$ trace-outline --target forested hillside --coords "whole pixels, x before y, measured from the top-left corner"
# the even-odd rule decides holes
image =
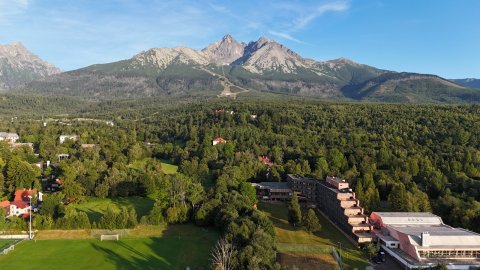
[[[0,123],[1,130],[19,133],[21,141],[33,142],[37,158],[28,147],[11,151],[7,144],[0,144],[3,195],[8,199],[17,188],[41,187],[40,178],[53,176],[62,179],[61,192],[49,196],[35,221],[35,228],[123,228],[135,226],[135,212],[126,208],[120,213],[109,212],[97,222],[88,219],[84,212],[79,212],[70,206],[81,202],[86,197],[148,196],[155,199],[157,205],[139,221],[146,224],[193,222],[200,226],[214,226],[223,232],[224,237],[235,244],[239,251],[234,262],[242,269],[262,265],[273,265],[275,244],[272,225],[262,213],[254,209],[255,191],[249,182],[268,181],[284,181],[286,173],[315,176],[319,179],[334,174],[345,178],[351,183],[367,212],[383,209],[398,211],[432,211],[441,216],[447,224],[462,227],[479,232],[480,212],[480,106],[454,106],[320,103],[312,101],[293,100],[289,102],[279,100],[269,101],[210,101],[169,104],[150,102],[109,102],[93,105],[81,115],[115,120],[113,127],[98,121],[85,121],[67,117],[61,121],[50,121],[45,128],[40,122],[21,118]],[[162,173],[162,159],[179,165],[179,173],[172,175]],[[42,172],[31,164],[41,160],[51,160],[59,164]],[[77,134],[80,140],[59,144],[58,137],[62,134]],[[270,168],[258,160],[259,155],[270,156],[274,165]],[[15,218],[4,225],[8,227],[25,226]],[[228,142],[212,146],[212,139],[223,137]],[[71,158],[58,162],[57,156],[61,153],[69,153]],[[118,222],[118,215],[128,217],[129,223]],[[82,144],[96,145],[85,148]]]

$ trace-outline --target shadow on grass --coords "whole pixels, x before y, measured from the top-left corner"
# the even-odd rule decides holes
[[[118,269],[124,270],[157,269],[185,269],[188,267],[191,269],[209,269],[210,263],[210,251],[213,246],[219,237],[217,232],[212,229],[206,229],[189,225],[176,225],[172,226],[168,226],[162,237],[153,237],[148,239],[145,244],[140,245],[134,240],[127,239],[118,241],[101,243],[95,242],[91,244],[94,249],[100,252],[104,253],[104,257]]]
[[[77,207],[77,211],[85,212],[88,215],[90,222],[99,222],[100,218],[105,212],[107,207],[110,206],[117,208],[132,206],[136,210],[138,222],[141,217],[148,214],[153,207],[155,201],[151,198],[147,197],[131,196],[133,197],[120,197],[95,201],[88,201],[84,204],[88,205],[82,208],[81,204]]]
[[[334,246],[338,251],[341,243],[342,249],[342,257],[344,260],[345,265],[348,265],[347,269],[354,268],[363,269],[368,263],[364,252],[355,246],[337,229],[321,215],[317,215],[322,226],[321,231],[312,234],[312,237],[316,236],[318,240],[314,240],[319,244]],[[260,202],[258,205],[259,210],[263,211],[268,215],[276,228],[291,232],[302,231],[302,227],[292,227],[288,222],[288,205],[284,203],[272,203]]]
[[[158,269],[171,269],[171,266],[164,261],[152,255],[142,255],[142,254],[138,257],[132,257],[129,259],[119,253],[116,252],[101,246],[95,243],[92,243],[92,247],[96,250],[105,253],[107,260],[114,264],[116,269],[134,270],[151,269],[151,270]],[[138,255],[138,251],[134,253]]]

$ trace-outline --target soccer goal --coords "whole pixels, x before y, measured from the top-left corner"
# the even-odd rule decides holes
[[[119,234],[102,234],[100,235],[100,239],[101,241],[108,240],[114,240],[118,241],[119,239]]]

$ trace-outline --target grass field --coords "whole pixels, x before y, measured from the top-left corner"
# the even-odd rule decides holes
[[[101,241],[97,239],[67,240],[47,240],[25,241],[17,246],[13,252],[0,256],[0,270],[15,270],[19,269],[26,270],[69,269],[73,270],[80,269],[122,269],[126,270],[155,269],[178,269],[185,270],[187,266],[191,269],[210,269],[210,250],[220,235],[212,229],[206,229],[190,225],[174,225],[158,231],[158,236],[141,238],[128,238],[117,241]]]
[[[293,255],[304,254],[304,255],[313,253],[317,254],[321,251],[325,251],[326,246],[332,246],[339,249],[339,241],[342,246],[342,256],[345,268],[350,269],[354,268],[363,269],[369,264],[363,252],[349,242],[346,237],[321,216],[318,217],[322,226],[322,230],[314,234],[310,234],[300,228],[292,227],[288,222],[288,214],[287,205],[283,204],[277,204],[260,202],[258,205],[259,209],[267,213],[275,226],[277,245],[280,252]],[[330,262],[330,258],[322,258],[326,263]]]
[[[125,206],[133,206],[135,209],[139,220],[143,215],[147,215],[152,208],[154,204],[154,200],[148,197],[142,197],[134,196],[130,197],[104,198],[104,199],[92,197],[86,197],[85,201],[79,204],[71,205],[68,207],[73,207],[78,211],[82,211],[87,213],[91,222],[95,221],[98,222],[100,218],[109,206],[114,209],[120,211],[120,207]]]
[[[160,159],[161,165],[161,169],[163,173],[168,174],[173,174],[177,173],[178,169],[178,166],[171,163],[171,161],[164,159]],[[136,169],[141,171],[145,169],[145,164],[146,166],[147,159],[142,159],[144,160],[140,160],[136,161],[129,165],[129,167]]]
[[[170,164],[172,163],[168,160],[161,160],[162,170],[165,174],[173,174],[177,173],[178,169],[178,166],[176,165]]]
[[[11,239],[0,239],[0,251],[7,247],[8,247],[12,244],[18,241],[19,240]]]

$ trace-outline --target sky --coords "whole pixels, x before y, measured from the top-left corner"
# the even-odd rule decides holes
[[[389,70],[436,74],[446,78],[480,78],[480,1],[473,0],[247,0],[94,0],[0,0],[0,45],[20,41],[32,52],[65,71],[100,63],[106,63],[130,58],[140,52],[151,48],[183,46],[201,49],[229,34],[239,41],[248,42],[265,36],[285,45],[302,56],[321,61],[345,57],[357,62]]]

